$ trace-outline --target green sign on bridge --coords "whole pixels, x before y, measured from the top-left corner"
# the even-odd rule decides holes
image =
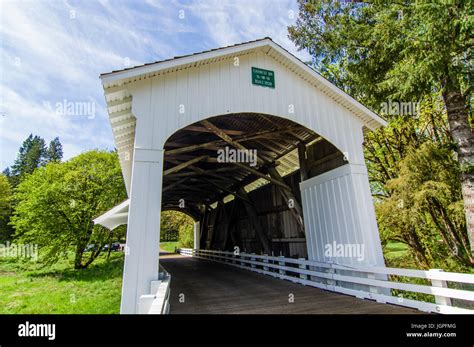
[[[275,88],[275,80],[274,71],[262,69],[260,68],[252,67],[252,84],[271,88]]]

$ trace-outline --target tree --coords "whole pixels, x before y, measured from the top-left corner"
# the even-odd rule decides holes
[[[435,143],[446,148],[450,148],[451,144],[446,116],[440,105],[440,100],[427,97],[420,105],[419,111],[416,116],[404,115],[393,115],[389,117],[388,126],[369,133],[365,137],[365,143],[364,148],[369,177],[373,193],[377,198],[385,198],[390,196],[390,192],[386,188],[386,184],[392,179],[398,177],[400,170],[400,161],[409,155],[423,144],[427,142]]]
[[[194,235],[193,222],[192,218],[184,213],[176,211],[163,211],[161,214],[161,226],[160,241],[164,241],[167,235],[176,235],[179,242],[179,247],[193,247],[194,239]]]
[[[17,203],[11,223],[16,231],[15,235],[21,242],[37,244],[44,253],[45,262],[53,262],[73,248],[74,252],[74,265],[76,269],[85,268],[96,259],[104,245],[109,242],[110,234],[105,228],[93,224],[92,220],[126,198],[126,193],[118,160],[117,154],[100,151],[90,151],[79,155],[64,163],[52,162],[36,170],[22,181],[15,190],[14,197]],[[85,248],[91,243],[97,247],[86,257]]]
[[[452,139],[460,168],[459,173],[462,190],[467,228],[470,232],[470,250],[474,251],[474,140],[471,110],[472,83],[469,78],[472,67],[474,23],[471,18],[471,3],[467,1],[448,1],[414,2],[378,0],[370,2],[344,2],[325,0],[299,3],[299,17],[295,25],[289,27],[289,36],[301,49],[307,49],[314,59],[313,64],[317,67],[324,66],[326,74],[353,96],[377,110],[381,107],[381,102],[389,100],[420,101],[426,96],[439,95],[443,102]]]
[[[11,202],[12,190],[8,179],[5,175],[1,174],[0,177],[0,242],[9,241],[14,230],[8,225],[9,223],[12,210]]]
[[[50,143],[48,148],[46,152],[46,160],[47,162],[56,161],[61,161],[61,160],[63,156],[63,150],[62,145],[58,137],[55,137]]]
[[[19,183],[22,178],[27,174],[31,174],[34,170],[43,165],[45,162],[46,151],[45,142],[41,137],[32,134],[31,133],[23,143],[19,150],[17,157],[14,162],[11,168],[11,183],[15,186]]]
[[[390,196],[376,204],[377,216],[382,237],[406,243],[410,248],[419,266],[423,268],[436,267],[440,266],[452,269],[456,267],[448,262],[453,262],[465,267],[471,265],[473,261],[469,246],[469,242],[465,229],[465,220],[463,216],[461,187],[459,183],[459,167],[456,163],[451,149],[431,142],[426,142],[418,148],[408,154],[400,163],[400,172],[398,177],[388,181],[387,188],[390,192]]]

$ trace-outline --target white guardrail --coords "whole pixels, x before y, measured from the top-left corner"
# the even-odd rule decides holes
[[[143,295],[141,296],[139,302],[139,314],[169,314],[170,304],[169,305],[171,275],[163,268],[160,266],[159,278],[158,281],[151,281],[151,288],[150,292],[155,294]]]
[[[179,249],[180,254],[223,263],[259,273],[326,290],[354,296],[359,298],[376,300],[377,302],[393,304],[417,309],[421,311],[448,314],[474,314],[474,275],[448,272],[441,270],[433,269],[429,271],[382,267],[355,267],[332,263],[310,261],[303,258],[296,259],[283,257],[241,253],[237,255],[232,252],[189,249]],[[406,298],[401,295],[397,296],[390,295],[390,289],[402,291],[420,293],[433,296],[435,303]],[[408,277],[428,280],[432,285],[416,284],[392,281],[388,275]],[[467,285],[471,290],[448,288],[448,281]],[[344,287],[342,284],[354,287],[354,285],[368,286],[369,291]],[[461,305],[467,307],[460,307],[458,300],[462,300]]]

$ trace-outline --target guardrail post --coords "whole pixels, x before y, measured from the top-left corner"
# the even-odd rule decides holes
[[[246,253],[240,253],[239,255],[242,261],[243,260],[245,256],[244,254]],[[241,266],[245,266],[246,264],[245,262],[241,261],[240,264]]]
[[[285,266],[285,257],[283,256],[278,256],[279,260],[278,264],[281,266]],[[286,273],[286,271],[281,269],[279,269],[279,274],[281,275],[285,275]]]
[[[336,286],[336,281],[333,279],[327,279],[326,282],[327,282],[328,290],[330,290],[334,291],[334,288],[330,288],[331,286],[334,287]],[[328,261],[328,263],[330,266],[328,269],[328,273],[332,275],[332,276],[336,274],[335,268],[333,267],[333,263],[332,261]]]
[[[264,265],[263,268],[264,271],[269,271],[269,267]],[[267,263],[270,261],[266,258],[264,258],[263,261],[263,263]],[[263,255],[266,257],[268,257],[268,255],[266,254]]]
[[[253,256],[249,259],[252,261],[254,261],[257,259]],[[256,265],[255,264],[251,264],[252,269],[253,268],[256,268]],[[255,255],[255,253],[251,253],[252,255]]]
[[[224,253],[225,258],[225,262],[230,263],[231,261],[232,256],[226,253]]]
[[[308,278],[309,277],[305,274],[299,274],[300,279],[307,280]],[[297,266],[301,269],[306,270],[307,268],[306,264],[300,264]],[[303,261],[307,259],[304,258],[299,258],[299,260]],[[303,284],[305,285],[304,282]]]
[[[439,296],[435,295],[435,300],[436,304],[443,305],[451,306],[452,305],[451,300],[449,297]],[[447,283],[445,280],[430,279],[432,286],[436,287],[447,288],[448,288]],[[432,273],[436,273],[443,272],[443,270],[441,269],[430,269],[429,272]]]
[[[375,294],[379,293],[379,291],[378,287],[374,286],[369,286],[369,292],[370,290],[369,296],[370,299],[374,298],[373,297],[370,293],[374,293]],[[368,273],[367,276],[367,278],[372,279],[376,279],[376,275],[373,273]],[[378,300],[375,301],[382,303],[386,303],[386,301],[378,299]]]

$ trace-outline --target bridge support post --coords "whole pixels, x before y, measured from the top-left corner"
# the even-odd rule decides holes
[[[308,259],[321,262],[333,262],[337,264],[355,266],[385,266],[379,234],[368,180],[367,167],[363,164],[349,163],[300,183],[303,204],[308,254]],[[370,286],[354,284],[339,284],[350,288],[372,292]],[[376,292],[390,295],[390,291],[378,288]],[[351,271],[341,270],[341,274],[351,275]],[[374,275],[378,279],[385,279],[386,275]]]
[[[160,222],[163,163],[163,150],[145,149],[135,148],[133,160],[133,170],[131,186],[126,248],[122,290],[121,314],[139,313],[139,302],[141,296],[150,294],[151,281],[158,281],[159,259]]]
[[[384,260],[368,179],[367,168],[362,164],[347,164],[300,183],[304,209],[306,234],[308,250],[308,259],[323,262],[333,261],[338,264],[351,265],[367,265],[384,266]]]
[[[193,249],[198,250],[196,249],[200,249],[200,222],[198,221],[194,223],[194,245]]]

